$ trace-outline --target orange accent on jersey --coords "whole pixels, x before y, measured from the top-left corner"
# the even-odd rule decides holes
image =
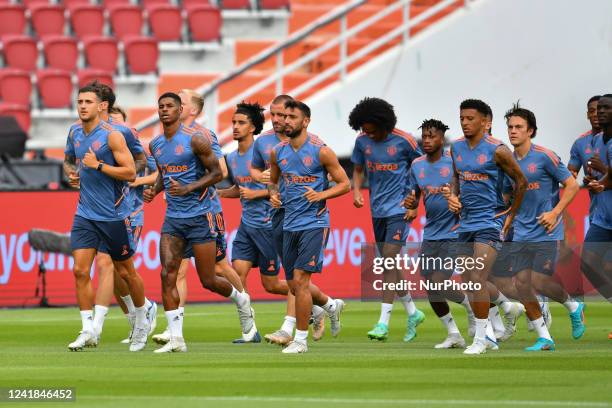
[[[320,147],[325,145],[325,142],[317,136],[309,133],[309,135],[308,133],[310,143],[316,146]]]
[[[323,240],[322,244],[324,248],[326,245],[326,240],[329,232],[329,228],[327,227],[325,227],[323,233]]]
[[[497,139],[496,139],[491,136],[486,136],[485,139],[485,141],[489,143],[495,145],[499,145],[504,143]]]
[[[209,226],[211,231],[213,231],[215,230],[214,225],[214,223],[212,215],[209,211],[208,213],[207,211],[206,216],[209,222]]]
[[[101,128],[106,129],[104,130],[114,131],[115,129],[109,123],[105,122],[101,122]]]
[[[578,138],[582,138],[586,137],[590,135],[592,135],[592,130],[589,130],[585,132],[581,134],[580,134]]]
[[[216,216],[217,224],[217,228],[219,232],[224,232],[225,230],[224,221],[222,216],[220,215],[222,214],[217,213]]]
[[[511,208],[510,206],[509,208],[499,213],[495,214],[494,218],[497,218],[502,216],[510,212]]]
[[[199,201],[202,201],[205,197],[207,195],[209,188],[208,190],[208,186],[202,193],[200,197],[199,196]]]
[[[548,149],[541,146],[537,145],[534,144],[534,150],[546,154],[551,160],[555,166],[559,166],[559,159],[556,154],[552,151]]]
[[[116,207],[121,203],[125,196],[124,195],[123,193],[120,198],[119,198],[115,204],[115,208]]]
[[[318,211],[316,215],[319,216],[324,213],[327,208],[328,207],[324,207],[322,208]]]
[[[453,225],[450,230],[450,231],[454,231],[459,228],[460,224],[458,223],[454,225]]]
[[[275,134],[274,135],[276,134],[274,130],[272,129],[268,129],[270,130],[267,130],[262,133],[261,132],[259,136],[263,136]]]
[[[414,150],[416,150],[418,146],[416,140],[413,136],[413,135],[407,132],[397,128],[396,128],[394,129],[393,129],[392,133],[396,134],[401,137],[408,141],[408,142]]]
[[[419,157],[414,160],[413,159],[413,163],[419,162],[425,160],[427,156],[425,155],[423,155]]]

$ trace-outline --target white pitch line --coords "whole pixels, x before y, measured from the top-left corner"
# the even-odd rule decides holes
[[[423,405],[477,405],[534,406],[573,407],[584,407],[605,408],[612,407],[612,403],[600,402],[572,401],[548,401],[526,400],[472,400],[450,399],[369,399],[305,397],[273,397],[251,396],[134,396],[110,396],[106,395],[102,396],[77,396],[77,399],[98,400],[149,400],[170,399],[175,400],[179,399],[193,401],[241,402],[274,402],[317,403],[340,404],[393,404],[404,405],[408,404]]]

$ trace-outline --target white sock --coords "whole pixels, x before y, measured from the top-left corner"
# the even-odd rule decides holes
[[[494,307],[489,309],[489,319],[491,323],[493,331],[503,332],[505,331],[505,327],[499,312],[499,308],[496,306]]]
[[[314,305],[313,303],[312,312],[313,316],[319,316],[320,314],[325,312],[323,308],[317,305]]]
[[[229,297],[237,306],[241,308],[245,306],[249,303],[249,298],[246,292],[240,292],[235,288],[232,285],[232,292]]]
[[[173,310],[165,312],[168,323],[168,328],[172,337],[176,337],[181,338],[183,337],[182,328],[183,318],[178,309]]]
[[[488,321],[485,333],[487,337],[496,342],[497,340],[497,339],[494,332],[493,326],[489,318]]]
[[[410,294],[406,294],[405,296],[399,297],[399,299],[402,303],[403,304],[406,311],[409,316],[414,314],[417,310],[415,305]]]
[[[568,295],[568,299],[562,304],[565,306],[569,313],[573,313],[574,312],[578,309],[579,305],[579,303],[574,300],[570,297]]]
[[[91,310],[81,310],[80,313],[82,321],[82,329],[83,331],[87,331],[91,333],[94,333],[93,319],[93,311]]]
[[[147,310],[152,306],[152,302],[147,298],[145,296],[145,301],[144,305],[147,309]]]
[[[284,331],[289,334],[292,335],[295,328],[296,322],[296,318],[291,316],[285,316],[283,323],[280,329],[280,330]]]
[[[328,296],[328,300],[325,305],[322,306],[323,309],[330,315],[334,313],[336,309],[336,305],[334,299]]]
[[[129,294],[125,296],[121,296],[121,298],[125,304],[128,310],[128,313],[135,313],[135,306],[132,299],[130,295]]]
[[[544,338],[552,341],[552,337],[551,337],[547,327],[542,316],[541,317],[537,319],[532,321],[532,323],[536,330],[538,334],[538,337]]]
[[[135,308],[135,327],[142,327],[145,325],[146,317],[146,313],[147,311],[146,306],[143,305],[143,306]]]
[[[108,307],[99,305],[94,305],[94,314],[93,325],[95,332],[95,334],[99,336],[102,332],[104,321],[109,309]]]
[[[307,343],[308,331],[309,330],[302,330],[296,329],[295,334],[294,340],[301,343],[305,344]]]
[[[501,307],[503,309],[504,313],[509,313],[512,309],[512,302],[504,295],[500,292],[499,292],[498,296],[494,301],[492,298],[492,303],[496,304],[496,305]]]
[[[179,306],[178,309],[179,312],[181,316],[183,316],[184,319],[184,307]]]
[[[475,322],[476,326],[475,332],[474,341],[480,341],[484,343],[485,341],[486,332],[488,324],[488,319],[483,319],[475,318]]]
[[[393,303],[389,304],[390,303],[382,303],[381,306],[381,312],[379,320],[379,323],[383,323],[388,326],[389,324],[390,319],[393,307]]]
[[[472,316],[474,315],[470,304],[469,299],[467,295],[466,294],[461,304],[465,309],[468,316]]]
[[[611,303],[612,303],[612,297],[608,298],[607,297],[607,301]]]
[[[459,334],[460,332],[453,317],[451,312],[449,312],[449,313],[441,317],[439,317],[440,320],[447,329],[449,335],[452,334]]]

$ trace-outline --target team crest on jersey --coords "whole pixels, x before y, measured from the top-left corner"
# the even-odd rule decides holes
[[[184,146],[182,144],[178,144],[175,149],[175,153],[176,155],[180,155],[184,153]]]
[[[485,154],[480,154],[477,158],[478,163],[482,165],[483,164],[487,161],[487,158]]]
[[[367,146],[365,149],[365,155],[369,155],[368,156],[372,154],[371,146]]]
[[[310,167],[312,165],[313,161],[312,157],[307,155],[302,160],[303,164],[307,167]]]
[[[590,154],[592,151],[593,150],[589,147],[588,146],[585,150],[586,155],[587,154]]]
[[[391,146],[387,147],[387,152],[390,156],[394,156],[397,152],[397,148],[394,146]]]
[[[527,169],[529,173],[535,173],[537,169],[537,165],[534,163],[532,163],[528,165]]]
[[[288,160],[284,159],[281,161],[281,165],[285,166],[286,164],[287,166],[287,161]]]
[[[450,169],[447,167],[442,167],[440,170],[440,176],[443,177],[448,177],[448,176],[450,173]]]
[[[101,142],[98,140],[97,140],[92,143],[92,148],[94,151],[98,151],[101,147]]]
[[[461,155],[457,155],[456,159],[458,162],[462,162],[462,157]]]

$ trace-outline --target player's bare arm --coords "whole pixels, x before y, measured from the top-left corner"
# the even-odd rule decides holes
[[[511,206],[508,211],[508,216],[506,219],[503,231],[505,235],[511,226],[516,214],[520,208],[527,186],[527,180],[521,170],[520,167],[514,158],[510,150],[507,146],[503,145],[497,148],[495,152],[495,161],[498,167],[514,180],[514,199]]]
[[[321,164],[323,165],[333,181],[334,181],[335,185],[321,192],[317,192],[310,188],[306,187],[307,190],[304,195],[309,202],[316,202],[333,198],[346,194],[350,191],[350,182],[346,173],[340,164],[335,153],[328,147],[321,147],[319,155]]]
[[[185,185],[180,184],[178,181],[171,179],[171,186],[168,192],[169,194],[177,196],[182,196],[198,190],[202,190],[222,180],[222,174],[218,159],[215,157],[210,144],[205,138],[199,135],[194,135],[191,140],[191,145],[193,153],[197,156],[207,171],[204,176],[192,183]]]
[[[353,205],[357,208],[362,208],[364,204],[363,193],[362,195],[361,189],[363,185],[364,177],[364,170],[362,165],[355,164],[353,171]]]
[[[270,180],[268,186],[268,190],[270,198],[271,203],[274,208],[279,208],[282,204],[280,197],[279,191],[278,184],[280,177],[280,169],[277,164],[274,151],[272,151],[270,155],[270,161],[271,165],[270,170]]]
[[[124,138],[119,132],[114,131],[109,134],[107,143],[117,164],[116,166],[109,165],[100,161],[96,157],[95,152],[90,148],[83,158],[82,162],[84,166],[101,171],[104,174],[114,179],[126,181],[133,181],[136,177],[136,172],[133,158],[128,148]]]
[[[238,186],[234,184],[230,188],[222,189],[218,189],[217,192],[220,197],[225,198],[240,198],[240,191]]]
[[[579,186],[574,177],[572,175],[562,182],[564,189],[563,195],[558,203],[551,211],[541,214],[538,218],[538,223],[542,225],[546,228],[547,232],[551,232],[557,225],[560,221],[560,217],[563,212],[575,197],[579,190]]]

